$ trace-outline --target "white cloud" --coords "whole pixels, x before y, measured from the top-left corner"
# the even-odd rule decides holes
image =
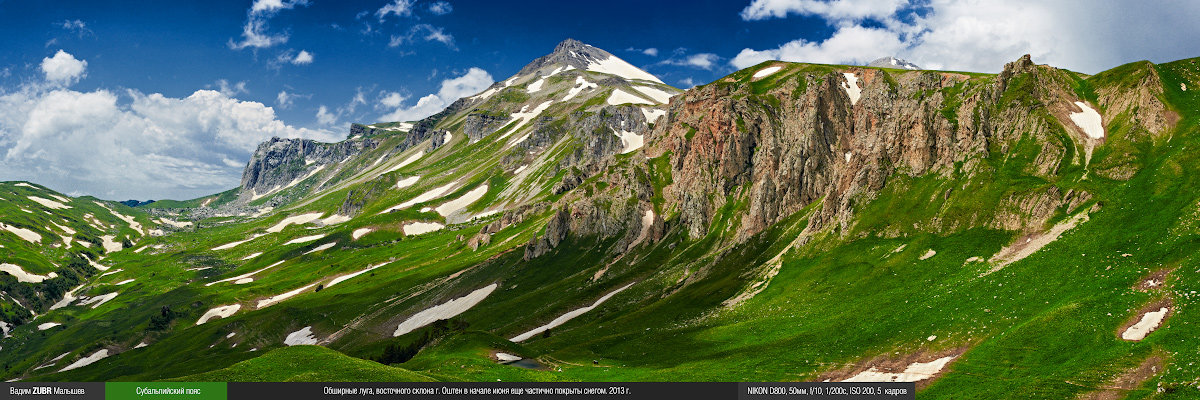
[[[235,43],[231,38],[227,43],[231,49],[240,50],[247,47],[260,48],[265,48],[284,43],[288,40],[288,36],[284,34],[267,34],[267,21],[282,10],[290,10],[297,6],[305,6],[309,4],[308,0],[255,0],[247,13],[247,20],[243,27],[242,40]]]
[[[432,13],[436,15],[444,15],[449,13],[453,11],[453,8],[451,4],[445,1],[438,1],[429,5],[428,9]]]
[[[685,66],[710,70],[714,68],[721,58],[715,54],[711,53],[698,53],[695,54],[668,59],[657,63],[660,65],[668,65]]]
[[[658,54],[658,49],[656,48],[649,48],[642,50],[642,53],[649,56],[656,57]]]
[[[109,199],[148,198],[191,198],[235,187],[240,181],[241,167],[259,143],[273,136],[338,140],[341,136],[329,131],[292,127],[277,119],[273,109],[256,102],[241,101],[212,90],[200,90],[185,98],[174,98],[131,90],[116,92],[105,90],[83,92],[29,83],[14,92],[0,91],[0,176],[37,181],[63,191],[94,195]]]
[[[381,23],[389,15],[394,15],[398,17],[403,17],[411,15],[412,12],[413,0],[395,0],[379,9],[375,13],[378,17]]]
[[[696,86],[696,84],[693,78],[692,77],[688,77],[679,81],[680,87],[681,88],[685,89],[689,89]]]
[[[746,48],[730,61],[739,68],[770,59],[805,62],[862,64],[878,57],[893,55],[909,60],[925,68],[991,72],[998,72],[1005,63],[1029,53],[1037,62],[1089,73],[1093,73],[1143,58],[1162,63],[1200,54],[1200,42],[1169,39],[1200,36],[1200,25],[1192,22],[1200,18],[1200,4],[1181,0],[1165,1],[1150,7],[1134,2],[1097,3],[1081,0],[1056,1],[1022,0],[1001,1],[981,0],[878,1],[851,4],[847,1],[779,0],[755,0],[740,13],[745,20],[782,18],[792,14],[822,17],[836,29],[830,38],[819,40],[798,39],[773,48],[759,50]]]
[[[798,39],[784,44],[777,48],[759,51],[745,48],[731,60],[731,64],[740,69],[754,65],[767,60],[777,60],[835,64],[863,64],[882,56],[897,54],[905,47],[896,34],[883,28],[869,28],[857,25],[848,25],[838,29],[831,37],[819,43]]]
[[[409,121],[418,120],[437,113],[460,98],[481,92],[493,84],[495,79],[483,69],[472,67],[464,75],[443,81],[437,94],[430,94],[420,98],[415,105],[408,107],[398,107],[393,111],[382,116],[381,121]]]
[[[234,97],[240,94],[248,93],[245,81],[241,81],[231,84],[228,80],[220,79],[215,82],[219,92],[226,97]]]
[[[428,41],[434,41],[439,42],[453,49],[457,49],[454,43],[454,39],[452,35],[445,32],[443,28],[433,26],[429,24],[420,24],[413,26],[405,35],[392,35],[389,44],[390,47],[395,47],[412,42],[418,38]]]
[[[891,16],[907,4],[907,0],[875,0],[867,1],[833,0],[755,0],[740,13],[743,20],[750,21],[761,20],[773,18],[786,18],[789,14],[808,15],[816,15],[827,19],[846,20],[859,20],[869,18],[886,18]]]
[[[87,62],[83,60],[78,60],[72,55],[62,50],[58,50],[54,56],[42,59],[41,69],[45,76],[45,79],[53,84],[57,84],[68,86],[78,81],[86,75]]]
[[[280,91],[277,95],[276,101],[276,105],[281,109],[289,109],[294,103],[295,94],[290,94],[286,91]]]
[[[313,63],[313,55],[305,50],[301,50],[290,62],[294,65],[305,65]]]
[[[320,105],[316,117],[319,124],[324,125],[332,125],[337,122],[338,116],[334,114],[329,112],[328,108],[324,105]]]
[[[73,20],[65,20],[60,22],[59,24],[63,29],[74,32],[80,37],[93,34],[91,30],[87,28],[86,23],[78,19]]]
[[[381,98],[379,104],[384,107],[391,109],[397,108],[401,105],[403,101],[407,100],[408,96],[403,95],[397,92],[383,92]]]

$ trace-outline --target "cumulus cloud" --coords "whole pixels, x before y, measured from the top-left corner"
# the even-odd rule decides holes
[[[830,38],[820,42],[815,42],[799,39],[783,44],[777,48],[758,51],[750,49],[744,49],[729,62],[739,69],[748,67],[767,60],[801,61],[805,62],[835,64],[864,64],[882,56],[900,53],[905,47],[895,33],[882,28],[869,28],[857,25],[850,25],[839,28]]]
[[[631,52],[636,52],[641,53],[648,56],[655,57],[659,54],[659,50],[653,47],[649,48],[642,49],[638,48],[630,47],[624,50]]]
[[[417,103],[408,107],[399,106],[392,111],[382,116],[381,121],[412,121],[421,119],[437,113],[460,98],[478,93],[486,89],[494,83],[492,76],[483,69],[472,67],[463,75],[455,78],[443,80],[438,93],[427,95],[418,99]],[[383,101],[390,101],[389,97],[384,97],[379,103],[386,106]]]
[[[284,43],[288,40],[288,36],[284,34],[271,34],[267,32],[267,21],[283,10],[289,10],[299,6],[305,6],[309,4],[308,0],[255,0],[247,13],[247,20],[243,27],[242,40],[235,42],[231,39],[227,43],[231,49],[240,50],[247,47],[260,48],[265,48]]]
[[[413,42],[417,39],[421,39],[427,41],[435,41],[443,44],[452,49],[457,49],[455,45],[453,36],[440,27],[436,27],[429,24],[416,24],[404,35],[392,35],[389,42],[389,47],[396,47]]]
[[[797,39],[772,48],[743,50],[729,62],[739,69],[769,59],[805,62],[862,64],[875,58],[892,55],[907,59],[925,68],[991,72],[998,72],[1004,64],[1030,53],[1035,61],[1088,73],[1095,73],[1130,61],[1145,59],[1161,62],[1192,56],[1200,51],[1200,42],[1163,39],[1173,37],[1193,37],[1200,33],[1200,26],[1191,22],[1200,17],[1200,6],[1192,2],[1173,0],[1149,8],[1137,3],[1107,3],[1102,7],[1084,0],[1049,2],[1034,0],[993,1],[977,0],[882,1],[851,4],[844,0],[755,0],[741,12],[742,19],[750,21],[799,15],[824,18],[835,29],[830,37],[818,40]]]
[[[413,0],[395,0],[377,10],[375,13],[381,23],[389,15],[394,15],[398,17],[405,17],[412,14]]]
[[[443,1],[437,1],[429,5],[428,10],[432,13],[436,15],[444,15],[449,13],[453,11],[453,7],[449,2]]]
[[[62,50],[58,50],[54,56],[42,59],[41,68],[46,80],[52,84],[66,85],[70,85],[83,78],[86,74],[87,61],[77,59],[72,55]]]
[[[131,90],[120,92],[101,90],[87,92],[28,85],[16,91],[0,93],[0,151],[3,155],[0,174],[15,179],[34,180],[63,191],[94,195],[109,199],[148,198],[192,198],[238,186],[242,167],[258,143],[271,137],[304,137],[336,141],[340,136],[328,131],[297,128],[279,121],[272,109],[257,102],[240,101],[213,90],[200,90],[185,98],[174,98]]]
[[[381,106],[390,109],[394,109],[400,106],[408,97],[397,92],[383,92],[380,97],[379,104]]]
[[[773,18],[784,18],[791,14],[820,16],[829,19],[848,19],[883,18],[892,16],[908,2],[904,0],[883,0],[861,1],[839,0],[826,1],[818,0],[754,0],[751,4],[741,11],[740,16],[747,21],[763,20]]]
[[[301,50],[290,62],[294,65],[305,65],[313,63],[313,55],[305,50]]]

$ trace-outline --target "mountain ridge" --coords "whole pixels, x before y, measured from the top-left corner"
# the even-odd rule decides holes
[[[516,74],[423,120],[352,126],[346,143],[375,143],[339,153],[322,144],[287,141],[276,157],[256,157],[258,178],[296,164],[290,175],[254,179],[252,189],[297,184],[249,201],[227,194],[208,196],[172,209],[139,208],[133,220],[165,234],[140,236],[121,218],[112,220],[134,243],[104,260],[110,265],[70,291],[75,299],[10,330],[3,342],[6,379],[168,379],[211,372],[226,377],[251,367],[257,376],[293,376],[293,369],[270,369],[283,346],[313,342],[354,358],[384,360],[398,348],[418,349],[393,372],[440,379],[575,380],[807,380],[864,378],[916,363],[939,366],[918,383],[923,397],[964,397],[998,393],[1058,397],[1079,397],[1159,353],[1169,366],[1130,386],[1144,394],[1161,384],[1183,399],[1194,393],[1196,331],[1192,319],[1199,275],[1186,267],[1200,251],[1194,173],[1199,167],[1194,88],[1200,80],[1196,58],[1163,64],[1132,63],[1090,76],[1018,59],[995,75],[767,61],[687,91],[589,68],[602,54],[569,39]],[[1131,325],[1163,307],[1162,324],[1137,340],[1124,339]],[[546,364],[549,370],[525,370],[497,363],[497,351]],[[64,214],[29,200],[13,199],[35,213]]]

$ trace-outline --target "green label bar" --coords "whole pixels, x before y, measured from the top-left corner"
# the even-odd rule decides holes
[[[223,382],[179,382],[175,383],[159,382],[107,382],[105,386],[105,400],[227,400],[227,384]]]

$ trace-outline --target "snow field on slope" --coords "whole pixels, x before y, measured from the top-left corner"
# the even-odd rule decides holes
[[[659,103],[665,104],[668,103],[672,95],[669,93],[660,89],[653,87],[641,85],[634,85],[633,88],[638,91],[650,97]]]
[[[606,294],[597,300],[591,305],[570,311],[558,317],[546,324],[509,339],[514,342],[521,342],[540,334],[545,331],[559,326],[569,321],[594,309],[615,295],[631,287],[635,283],[631,283]]]
[[[630,103],[633,104],[642,104],[653,105],[654,103],[650,101],[618,89],[614,89],[607,100],[607,104],[612,105],[617,105]]]
[[[858,85],[858,78],[852,73],[843,73],[845,81],[840,85],[847,94],[851,101],[852,105],[855,105],[861,96],[861,89]]]
[[[1073,112],[1069,114],[1070,119],[1089,137],[1093,139],[1100,139],[1104,137],[1105,133],[1102,124],[1102,118],[1098,112],[1090,107],[1085,103],[1081,101],[1077,101],[1073,103],[1081,108],[1080,112]]]
[[[639,79],[662,83],[658,78],[634,66],[615,56],[611,56],[604,60],[591,62],[587,67],[588,71],[598,72],[610,74],[630,79]]]
[[[408,236],[413,236],[440,230],[444,228],[443,224],[435,222],[414,222],[404,225],[402,228],[403,233]]]
[[[560,101],[567,101],[571,99],[580,93],[584,90],[591,88],[592,89],[598,88],[597,84],[589,82],[582,76],[576,76],[575,86],[569,89],[567,95]]]
[[[414,314],[399,325],[392,337],[397,337],[439,320],[449,319],[467,311],[482,301],[499,286],[494,283],[463,296],[429,308]]]
[[[481,199],[487,192],[489,188],[487,184],[483,184],[460,197],[443,204],[434,210],[444,217],[447,217],[461,209]]]
[[[32,243],[36,243],[41,242],[42,236],[34,231],[5,224],[0,223],[0,227],[14,234],[22,239]]]
[[[782,68],[779,66],[772,66],[770,67],[764,68],[754,73],[752,77],[754,79],[758,79],[763,77],[768,76],[780,70]]]

